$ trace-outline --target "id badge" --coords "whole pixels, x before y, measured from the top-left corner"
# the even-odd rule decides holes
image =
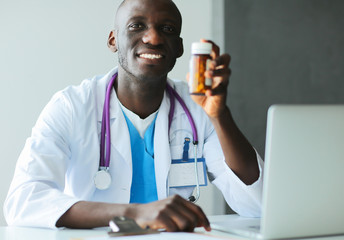
[[[170,167],[169,180],[169,186],[172,187],[176,188],[181,187],[192,187],[197,185],[196,180],[195,167],[194,158],[191,158],[187,160],[181,159],[173,159]],[[198,158],[197,161],[197,168],[199,185],[202,186],[207,186],[207,177],[206,172],[205,159],[203,158]]]

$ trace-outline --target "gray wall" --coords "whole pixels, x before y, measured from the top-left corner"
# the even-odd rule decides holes
[[[263,157],[264,155],[266,120],[266,113],[269,105],[277,103],[344,103],[344,1],[338,0],[286,0],[282,1],[264,0],[259,1],[243,0],[225,0],[225,48],[232,56],[231,68],[232,72],[230,87],[230,94],[228,103],[239,126],[248,138],[258,150]]]

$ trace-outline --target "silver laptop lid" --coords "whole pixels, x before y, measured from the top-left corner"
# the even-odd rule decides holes
[[[284,238],[338,234],[344,234],[344,105],[273,105],[268,112],[267,130],[265,156],[265,169],[261,233],[264,238]]]

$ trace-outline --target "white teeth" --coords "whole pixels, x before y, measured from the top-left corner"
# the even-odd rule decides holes
[[[156,54],[140,54],[139,57],[149,59],[158,59],[162,58],[162,55]]]

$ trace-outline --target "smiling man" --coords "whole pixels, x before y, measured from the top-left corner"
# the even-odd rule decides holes
[[[182,81],[172,81],[167,76],[183,52],[183,44],[180,36],[182,20],[179,11],[172,0],[124,0],[117,11],[115,29],[109,34],[108,45],[111,51],[118,54],[119,64],[106,75],[83,81],[78,87],[69,87],[57,93],[43,110],[19,158],[14,177],[4,207],[5,216],[9,225],[25,226],[90,228],[108,225],[110,219],[116,216],[126,216],[134,219],[140,226],[171,231],[193,231],[198,225],[210,231],[208,219],[200,208],[189,200],[195,200],[193,193],[196,183],[191,185],[184,181],[186,165],[196,158],[202,163],[201,168],[208,173],[208,177],[222,192],[228,204],[238,213],[245,216],[260,216],[262,181],[262,160],[236,126],[226,105],[227,89],[230,74],[228,54],[219,55],[219,49],[213,42],[212,61],[206,76],[213,79],[212,89],[207,91],[205,96],[189,96],[187,84]],[[189,146],[190,139],[196,144],[195,149]],[[193,170],[186,175],[193,175]]]
[[[114,52],[118,52],[118,59],[119,63],[118,72],[119,76],[115,86],[117,95],[121,103],[127,108],[138,115],[143,119],[158,109],[161,103],[166,87],[167,74],[174,66],[177,58],[183,54],[183,45],[180,37],[181,27],[181,17],[179,12],[172,2],[166,1],[124,1],[117,12],[115,23],[115,30],[110,33],[108,44],[109,48]]]

